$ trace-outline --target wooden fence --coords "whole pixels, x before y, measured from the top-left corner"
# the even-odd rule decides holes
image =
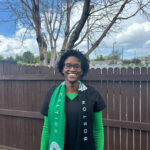
[[[150,150],[150,68],[137,68],[133,69],[129,68],[127,69],[123,68],[121,69],[117,68],[113,69],[111,68],[107,69],[105,68],[103,69],[91,69],[87,76],[84,78],[84,82],[93,86],[101,93],[107,105],[106,109],[103,112],[103,118],[105,134],[105,150]],[[0,147],[7,149],[40,150],[40,140],[43,122],[43,117],[39,113],[42,102],[47,89],[57,83],[61,83],[63,79],[54,69],[50,69],[47,67],[37,67],[21,66],[13,64],[0,63]]]

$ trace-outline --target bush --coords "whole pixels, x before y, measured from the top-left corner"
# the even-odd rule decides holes
[[[106,59],[102,56],[104,55],[100,55],[98,56],[93,60],[98,61],[104,61]]]
[[[131,60],[123,60],[123,64],[127,64],[127,65],[132,63]]]
[[[141,60],[136,58],[135,58],[131,60],[132,63],[137,65],[141,63]]]

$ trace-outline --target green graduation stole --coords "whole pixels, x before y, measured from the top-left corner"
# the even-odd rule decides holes
[[[65,129],[65,84],[64,82],[56,88],[52,96],[50,101],[48,113],[48,117],[50,125],[49,127],[50,131],[49,144],[49,150],[63,150],[64,148]]]
[[[55,89],[52,95],[49,105],[48,115],[49,129],[49,146],[48,150],[64,150],[65,134],[65,125],[66,121],[65,114],[65,82],[63,82]],[[95,150],[94,145],[90,138],[88,137],[91,137],[92,129],[91,124],[89,119],[87,119],[92,112],[92,109],[89,109],[89,111],[87,111],[91,104],[91,101],[88,101],[85,95],[85,92],[87,88],[85,85],[80,82],[79,89],[78,88],[79,94],[79,99],[80,107],[79,118],[78,127],[76,144],[74,148],[75,150],[84,149],[90,149]]]

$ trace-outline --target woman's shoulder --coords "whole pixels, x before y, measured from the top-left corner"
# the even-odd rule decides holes
[[[85,85],[87,86],[87,94],[89,97],[90,98],[96,100],[96,101],[100,99],[103,100],[101,93],[100,94],[99,90],[98,90],[93,86],[89,85]]]
[[[57,85],[56,85],[49,87],[47,90],[46,95],[45,93],[44,103],[49,103],[51,97],[53,93],[57,87]]]
[[[55,86],[51,86],[49,89],[48,87],[45,97],[43,101],[43,103],[41,107],[41,111],[40,109],[41,114],[43,114],[45,116],[49,115],[48,114],[49,103],[52,95],[54,91],[57,87],[57,85],[53,85]]]
[[[47,93],[53,93],[54,91],[58,86],[59,85],[54,85],[52,86],[47,89]]]
[[[94,87],[90,85],[87,85],[87,89],[88,99],[89,97],[90,101],[91,99],[94,104],[94,112],[99,112],[99,111],[104,109],[106,106],[105,102],[100,92]]]
[[[91,93],[95,92],[93,93],[99,93],[97,89],[94,87],[90,85],[86,85],[87,87],[87,91]]]

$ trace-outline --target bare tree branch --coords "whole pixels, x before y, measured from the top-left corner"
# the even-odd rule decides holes
[[[78,40],[77,44],[76,42],[73,48],[77,47],[81,42],[82,44],[82,42],[90,31],[91,29],[94,25],[97,20],[95,20],[90,26],[90,27],[86,29],[86,31],[83,36],[80,40],[79,42]]]
[[[118,12],[115,16],[111,22],[100,37],[99,38],[88,51],[86,54],[87,57],[89,57],[89,55],[93,50],[94,52],[94,50],[99,44],[106,35],[109,30],[115,22],[117,19],[117,18],[121,13],[125,7],[128,2],[128,0],[125,0]]]
[[[67,50],[72,49],[74,45],[74,44],[77,40],[83,27],[84,27],[84,25],[89,15],[89,10],[90,6],[89,8],[90,4],[90,0],[86,0],[84,3],[84,5],[82,15],[78,25],[72,34],[69,41],[67,46]]]
[[[134,17],[136,14],[137,16],[137,13],[150,3],[150,2],[145,3],[147,4],[141,5],[140,6],[140,7],[131,15],[127,17],[119,17],[117,18],[121,20],[126,19],[124,20]]]
[[[29,3],[27,3],[23,0],[20,1],[30,10],[31,13],[32,11],[31,7],[30,9]]]
[[[65,26],[65,35],[62,47],[62,50],[65,50],[67,42],[68,42],[69,37],[70,23],[71,7],[70,9],[70,1],[67,0],[67,18]]]

